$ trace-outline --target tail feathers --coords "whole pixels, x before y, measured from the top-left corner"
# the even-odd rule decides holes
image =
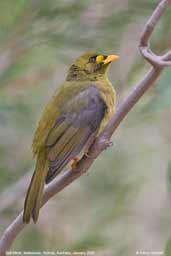
[[[23,222],[25,223],[29,223],[31,218],[33,218],[33,221],[36,222],[38,218],[39,214],[39,211],[41,207],[43,196],[44,187],[45,183],[45,179],[47,172],[48,168],[44,164],[43,168],[40,169],[36,167],[36,169],[32,177],[27,193],[24,206]]]
[[[44,181],[42,182],[41,183],[39,187],[37,195],[35,200],[34,207],[32,211],[32,217],[34,222],[36,222],[38,218],[39,214],[39,211],[41,207],[43,197],[44,187],[45,182]]]

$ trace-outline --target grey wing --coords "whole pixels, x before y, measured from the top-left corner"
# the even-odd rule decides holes
[[[78,155],[90,139],[94,138],[101,122],[105,115],[107,107],[100,95],[99,89],[95,86],[91,86],[85,89],[69,101],[64,108],[63,112],[59,118],[57,119],[55,124],[48,135],[47,140],[46,138],[47,157],[49,160],[50,165],[48,173],[46,179],[46,183],[49,183],[55,176],[61,172],[71,159]]]

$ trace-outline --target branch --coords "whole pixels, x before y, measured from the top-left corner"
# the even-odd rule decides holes
[[[89,157],[84,155],[78,164],[76,172],[71,169],[67,171],[57,179],[53,180],[50,184],[45,187],[43,202],[42,206],[53,196],[62,190],[71,183],[78,178],[84,174],[90,167],[98,156],[111,144],[110,139],[113,134],[121,122],[127,115],[128,113],[139,100],[148,89],[153,86],[155,82],[159,77],[164,68],[171,65],[171,51],[162,56],[157,56],[150,50],[149,45],[149,40],[156,25],[160,19],[163,14],[165,9],[171,2],[171,0],[162,0],[157,7],[145,26],[145,27],[140,39],[140,44],[139,48],[144,58],[153,66],[145,76],[136,86],[132,91],[120,105],[118,109],[104,130],[96,140],[90,149],[89,153]],[[22,221],[23,211],[18,216],[5,231],[2,236],[0,240],[0,255],[5,255],[5,253],[10,247],[12,243],[17,236],[26,225]]]

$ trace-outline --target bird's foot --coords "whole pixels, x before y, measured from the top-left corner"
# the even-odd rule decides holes
[[[71,165],[71,167],[73,171],[76,171],[78,162],[80,161],[80,158],[79,157],[75,157],[74,156],[73,161]]]

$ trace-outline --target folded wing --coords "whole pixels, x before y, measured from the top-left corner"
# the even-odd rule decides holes
[[[100,125],[100,124],[104,117],[107,109],[106,105],[100,95],[99,89],[92,85],[82,91],[69,101],[68,101],[63,109],[60,117],[56,121],[53,127],[47,136],[46,143],[47,157],[49,161],[50,165],[48,173],[46,179],[46,183],[49,183],[55,176],[61,172],[61,171],[71,159],[78,155],[91,138],[92,139],[96,134]]]

